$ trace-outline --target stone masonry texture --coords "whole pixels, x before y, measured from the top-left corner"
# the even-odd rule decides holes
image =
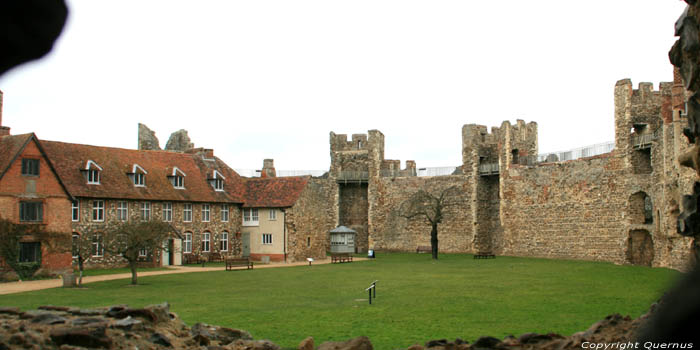
[[[458,205],[448,208],[443,221],[439,226],[439,247],[441,252],[491,252],[504,255],[593,260],[687,269],[692,260],[691,239],[676,234],[676,222],[682,193],[691,192],[695,172],[679,165],[677,158],[690,146],[681,132],[687,125],[683,103],[685,91],[676,73],[673,83],[661,83],[656,91],[651,83],[641,83],[635,89],[629,79],[620,80],[614,87],[615,105],[615,149],[610,153],[573,160],[548,162],[537,160],[537,123],[518,120],[514,125],[507,121],[489,131],[485,126],[469,124],[462,128],[462,164],[455,176],[416,177],[415,162],[407,161],[406,169],[398,169],[399,161],[384,159],[384,135],[376,129],[364,134],[347,135],[330,133],[331,166],[327,182],[338,184],[338,213],[340,222],[362,232],[359,239],[363,249],[415,251],[416,247],[430,244],[430,226],[425,219],[407,219],[399,215],[399,207],[420,189],[435,192],[455,185],[461,189]],[[363,229],[366,223],[366,248]],[[496,171],[484,172],[484,166]]]

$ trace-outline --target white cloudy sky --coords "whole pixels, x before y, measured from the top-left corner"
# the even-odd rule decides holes
[[[455,166],[461,163],[461,125],[471,123],[497,127],[504,120],[522,119],[539,123],[539,152],[557,151],[613,140],[613,86],[621,78],[657,83],[672,80],[672,68],[666,55],[675,40],[672,26],[686,5],[681,0],[595,0],[583,1],[537,0],[466,1],[363,0],[145,1],[69,1],[70,19],[53,52],[42,61],[24,65],[0,77],[0,89],[5,92],[3,122],[15,134],[35,131],[43,139],[128,148],[136,148],[138,121],[154,129],[163,147],[172,131],[187,129],[195,145],[215,149],[215,153],[234,168],[260,169],[263,158],[274,158],[277,169],[329,169],[329,132],[353,134],[379,128],[386,136],[386,159],[415,159],[419,166]]]

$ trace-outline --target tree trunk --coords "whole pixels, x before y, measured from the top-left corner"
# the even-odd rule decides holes
[[[132,285],[136,285],[137,283],[137,262],[136,260],[132,260],[128,262],[131,270],[132,276],[131,283]]]
[[[78,258],[79,272],[78,287],[82,287],[82,281],[84,265],[82,255],[79,255]]]
[[[437,223],[433,224],[432,223],[431,236],[431,241],[432,259],[437,260],[438,258],[438,227]]]

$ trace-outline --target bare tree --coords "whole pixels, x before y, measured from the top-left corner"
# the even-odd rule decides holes
[[[101,250],[111,255],[120,256],[127,261],[132,274],[131,284],[137,284],[137,269],[139,260],[144,254],[152,256],[158,252],[164,250],[164,241],[176,232],[168,223],[157,221],[137,221],[133,222],[127,222],[111,225],[101,230],[92,232],[84,238],[82,238],[78,248],[81,253],[91,252],[90,254],[95,255],[96,251]],[[78,254],[80,263],[82,254]]]
[[[422,189],[416,192],[407,200],[402,203],[399,211],[399,215],[408,219],[419,217],[423,217],[431,224],[431,246],[432,258],[438,260],[438,226],[444,218],[445,210],[449,207],[457,205],[462,202],[459,195],[461,191],[459,186],[452,186],[438,192],[432,193]]]

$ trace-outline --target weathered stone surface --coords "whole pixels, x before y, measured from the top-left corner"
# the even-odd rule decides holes
[[[56,350],[73,350],[89,348],[152,349],[171,348],[175,349],[242,350],[280,350],[279,346],[267,340],[252,340],[248,332],[218,326],[199,323],[190,328],[174,315],[160,322],[146,324],[141,320],[130,317],[119,319],[105,315],[87,318],[77,315],[66,314],[67,324],[46,324],[32,321],[37,317],[51,314],[42,309],[43,313],[30,312],[5,314],[0,319],[0,350],[19,348]],[[656,309],[653,305],[651,312],[635,320],[615,314],[607,317],[591,326],[588,330],[566,337],[556,334],[543,334],[527,333],[517,337],[509,336],[501,340],[491,337],[481,337],[471,344],[459,338],[449,341],[444,339],[427,341],[424,346],[417,344],[407,348],[413,350],[427,349],[438,350],[511,349],[516,350],[543,349],[581,349],[582,342],[597,343],[627,342],[634,339],[642,323],[650,318],[650,313]],[[322,343],[317,350],[361,350],[374,349],[368,337],[358,337],[346,341]],[[310,336],[299,344],[300,350],[313,350],[314,342]],[[38,316],[27,319],[20,318],[21,314]],[[688,295],[695,299],[697,293],[693,289]],[[401,339],[396,339],[396,343],[402,343]],[[122,311],[131,309],[124,307]]]
[[[155,132],[149,129],[146,125],[139,123],[138,126],[138,150],[160,150],[159,141],[157,137],[155,136]]]
[[[194,148],[194,143],[192,143],[188,135],[187,130],[181,129],[171,134],[165,146],[165,150],[174,151],[184,152]]]
[[[55,344],[60,346],[64,344],[94,348],[109,348],[112,344],[112,340],[107,335],[104,327],[94,327],[89,328],[60,328],[52,330],[50,334],[50,338]]]
[[[298,349],[301,350],[314,350],[314,341],[313,337],[308,337],[305,339],[299,344]]]

